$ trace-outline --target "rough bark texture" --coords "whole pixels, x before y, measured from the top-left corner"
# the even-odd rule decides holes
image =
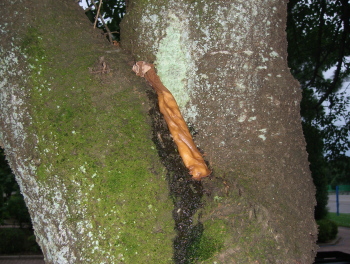
[[[181,163],[155,105],[154,95],[146,84],[132,73],[130,59],[120,50],[108,45],[104,39],[89,31],[90,25],[79,7],[72,1],[41,0],[34,1],[1,1],[0,35],[2,42],[0,47],[1,63],[0,78],[1,141],[28,205],[37,237],[48,263],[313,263],[317,230],[313,217],[314,189],[309,172],[299,113],[300,91],[287,66],[285,26],[286,18],[286,1],[212,1],[173,1],[137,0],[128,2],[128,13],[123,23],[122,46],[133,53],[135,59],[155,63],[162,82],[173,94],[192,131],[196,131],[195,139],[213,170],[213,176],[200,182],[190,182],[187,170]],[[165,167],[160,162],[155,146]],[[169,199],[168,181],[171,195]]]
[[[174,1],[137,0],[129,2],[128,12],[122,23],[122,47],[132,52],[136,60],[140,60],[155,64],[162,82],[173,94],[185,118],[197,133],[195,140],[210,163],[214,176],[203,180],[203,205],[192,218],[192,224],[203,228],[200,238],[195,242],[195,248],[190,258],[199,263],[312,263],[316,249],[317,230],[313,217],[315,201],[315,192],[309,170],[300,120],[299,105],[301,94],[298,83],[292,77],[287,66],[286,20],[286,1],[257,1],[253,0],[219,1]],[[163,160],[170,169],[171,158]]]
[[[44,253],[46,263],[171,263],[173,254],[174,222],[172,218],[172,203],[169,194],[165,171],[159,160],[155,146],[151,139],[151,123],[148,114],[148,99],[145,91],[147,87],[131,70],[132,62],[121,50],[109,45],[99,31],[92,31],[92,26],[77,3],[69,0],[61,1],[51,0],[25,1],[1,1],[0,36],[1,41],[0,50],[1,63],[0,70],[0,140],[21,189],[30,212],[37,239]]]

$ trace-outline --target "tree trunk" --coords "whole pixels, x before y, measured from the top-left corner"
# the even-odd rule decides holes
[[[1,51],[2,62],[5,68],[1,73],[1,135],[8,159],[15,173],[31,215],[36,236],[48,263],[166,263],[172,259],[172,240],[175,235],[172,214],[172,204],[167,186],[166,175],[159,161],[156,149],[151,139],[150,119],[148,115],[148,99],[145,93],[146,85],[133,74],[128,56],[108,43],[99,31],[93,31],[82,9],[71,1],[24,1],[23,5],[9,2],[0,8],[8,13],[2,17],[2,39],[6,39]]]
[[[173,94],[194,136],[194,141],[204,154],[213,174],[201,181],[193,181],[181,161],[157,106],[155,94],[145,81],[131,72],[132,59],[123,51],[108,44],[98,31],[93,31],[82,11],[71,1],[40,0],[34,3],[30,1],[1,3],[1,45],[2,69],[0,73],[1,140],[30,212],[37,239],[48,263],[312,263],[315,254],[317,231],[313,217],[314,189],[309,172],[299,113],[300,91],[287,66],[285,26],[286,18],[286,1],[129,1],[127,14],[123,22],[122,47],[131,52],[136,59],[154,63],[162,82]]]

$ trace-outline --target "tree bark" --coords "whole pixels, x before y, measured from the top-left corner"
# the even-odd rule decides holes
[[[204,227],[195,256],[200,263],[296,263],[312,263],[315,255],[317,231],[313,216],[315,201],[314,196],[315,192],[309,170],[302,131],[299,104],[301,97],[299,85],[292,77],[287,65],[286,20],[286,1],[151,1],[136,1],[129,2],[129,10],[122,23],[122,46],[133,53],[135,59],[154,63],[162,82],[174,96],[186,121],[190,123],[196,132],[195,141],[205,154],[213,171],[213,177],[203,180],[203,206],[192,218]],[[204,250],[213,251],[212,255]]]
[[[147,87],[132,71],[132,60],[119,49],[111,46],[98,30],[93,30],[82,9],[72,1],[30,1],[1,3],[4,13],[1,19],[1,55],[1,140],[30,212],[37,240],[42,249],[47,263],[170,263],[173,253],[174,223],[171,212],[173,207],[168,191],[165,171],[160,162],[151,135],[148,98],[144,91]]]
[[[28,206],[37,238],[48,263],[312,263],[315,254],[317,231],[313,217],[314,189],[310,175],[300,121],[299,106],[301,93],[287,66],[285,26],[286,18],[286,1],[129,1],[127,14],[123,22],[122,47],[131,52],[135,59],[154,63],[163,84],[172,92],[194,136],[194,141],[204,154],[213,174],[200,182],[192,180],[178,154],[156,105],[156,97],[151,88],[131,71],[133,61],[126,52],[112,46],[92,28],[82,10],[71,1],[30,1],[1,3],[1,43],[0,100],[1,142]]]

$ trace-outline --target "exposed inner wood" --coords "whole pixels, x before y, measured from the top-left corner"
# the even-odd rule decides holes
[[[179,153],[185,165],[189,170],[189,172],[194,180],[200,180],[204,177],[208,176],[211,172],[208,168],[201,154],[195,144],[187,126],[182,116],[175,99],[171,93],[162,83],[158,75],[157,75],[153,64],[150,64],[143,61],[139,61],[133,66],[133,70],[138,76],[145,77],[146,79],[157,92],[160,111],[163,115],[174,141],[178,148]]]

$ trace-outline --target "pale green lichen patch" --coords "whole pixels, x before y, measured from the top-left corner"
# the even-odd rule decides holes
[[[165,37],[160,41],[158,50],[156,54],[156,65],[158,73],[163,83],[170,91],[172,93],[178,104],[180,109],[184,109],[185,105],[189,102],[190,98],[189,94],[190,92],[190,86],[188,82],[190,73],[193,73],[193,59],[188,48],[188,25],[186,25],[186,17],[180,17],[170,12],[168,15],[168,25],[166,29]]]
[[[195,97],[199,87],[207,92],[214,102],[218,97],[217,93],[221,93],[221,82],[232,72],[232,68],[222,65],[217,65],[213,70],[220,78],[214,83],[203,76],[205,72],[198,68],[204,59],[215,60],[214,56],[220,55],[234,58],[237,51],[243,48],[248,34],[251,34],[251,19],[257,12],[258,5],[249,6],[241,0],[234,4],[209,3],[196,1],[189,3],[184,3],[185,7],[180,7],[175,3],[169,3],[167,7],[156,15],[150,15],[148,11],[142,14],[141,20],[147,30],[139,35],[139,44],[144,43],[149,39],[149,34],[158,34],[160,41],[149,44],[156,55],[156,66],[160,77],[165,86],[172,92],[186,120],[195,122],[199,110],[190,99]],[[239,76],[236,80],[236,88],[242,91],[247,90],[246,80]],[[159,23],[167,24],[163,32],[159,32]],[[246,49],[245,54],[250,57],[254,52]],[[239,22],[239,33],[234,29]],[[227,39],[233,40],[227,46]],[[246,69],[248,71],[252,70],[251,66]],[[259,65],[263,70],[265,66]]]

